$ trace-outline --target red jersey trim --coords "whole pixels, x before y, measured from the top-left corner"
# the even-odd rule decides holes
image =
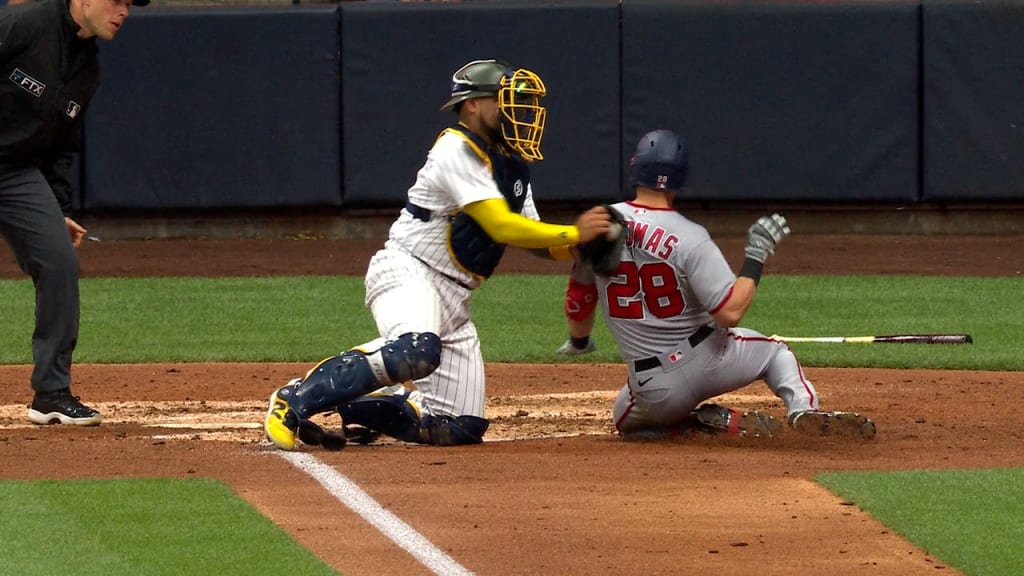
[[[729,291],[719,304],[713,309],[709,311],[709,314],[714,315],[718,311],[728,302],[732,295],[735,284],[730,287]]]
[[[653,211],[675,211],[675,208],[671,207],[654,207],[641,204],[634,201],[626,201],[625,203],[630,206],[637,208],[647,209]]]

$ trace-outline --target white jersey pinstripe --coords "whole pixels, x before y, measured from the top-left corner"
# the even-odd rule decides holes
[[[472,290],[480,285],[482,279],[466,271],[453,259],[448,245],[450,221],[465,206],[474,202],[502,197],[490,168],[461,133],[448,129],[437,139],[408,194],[408,200],[421,214],[415,215],[405,207],[391,227],[385,246],[371,259],[365,279],[366,299],[382,337],[394,338],[406,332],[433,331],[441,337],[443,347],[440,367],[426,379],[414,383],[421,392],[424,411],[429,414],[454,416],[465,415],[484,417],[485,377],[479,339],[469,311]],[[532,196],[532,189],[528,184],[521,189],[526,196],[521,214],[536,221],[539,217]]]
[[[480,280],[461,268],[452,258],[448,246],[449,219],[461,211],[463,207],[474,202],[502,197],[490,169],[472,149],[462,135],[450,129],[441,135],[429,153],[426,162],[417,175],[416,181],[408,192],[408,202],[431,212],[429,221],[423,221],[404,209],[391,228],[385,248],[403,251],[421,260],[432,269],[475,288],[480,285]],[[524,190],[526,197],[522,215],[535,220],[539,218],[532,196],[532,188],[528,184]]]

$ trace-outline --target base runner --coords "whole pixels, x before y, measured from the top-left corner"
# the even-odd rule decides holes
[[[672,131],[657,130],[642,137],[629,166],[636,199],[611,206],[623,216],[628,232],[618,265],[608,276],[596,275],[588,263],[578,261],[569,280],[565,307],[571,337],[559,351],[565,354],[581,354],[593,350],[590,334],[598,300],[604,312],[605,320],[628,367],[628,378],[613,405],[615,428],[625,437],[651,437],[702,432],[749,436],[772,436],[780,425],[770,414],[756,411],[745,412],[703,401],[739,389],[761,378],[786,405],[789,424],[798,432],[875,437],[875,424],[865,416],[852,412],[820,411],[818,394],[788,346],[753,330],[736,327],[753,301],[765,260],[790,231],[784,218],[777,214],[760,218],[749,230],[742,271],[736,277],[706,229],[673,210],[674,195],[684,187],[688,169],[688,153],[684,140]]]

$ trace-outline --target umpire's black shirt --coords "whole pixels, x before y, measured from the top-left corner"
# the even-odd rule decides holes
[[[64,213],[69,215],[71,208],[69,174],[73,154],[79,150],[84,113],[99,83],[99,69],[95,37],[83,40],[76,37],[80,28],[70,15],[67,0],[42,0],[37,2],[0,8],[0,173],[6,168],[40,168],[54,192]]]

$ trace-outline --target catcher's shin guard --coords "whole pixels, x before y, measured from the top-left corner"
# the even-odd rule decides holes
[[[377,349],[355,348],[325,360],[310,370],[288,399],[290,408],[302,419],[324,412],[385,386],[423,378],[432,373],[440,363],[441,348],[440,337],[430,332],[404,334],[393,340],[387,341]]]
[[[421,424],[421,435],[423,443],[444,446],[482,443],[484,435],[489,426],[489,421],[483,418],[465,415],[456,417],[444,416],[428,416],[423,417]]]
[[[489,426],[489,420],[472,416],[460,416],[456,417],[423,415],[410,391],[399,394],[374,393],[340,406],[338,410],[346,426],[356,424],[370,430],[379,432],[405,442],[448,446],[449,445],[475,444],[483,442],[483,436]]]
[[[355,424],[406,442],[422,443],[420,432],[421,416],[419,407],[410,398],[410,391],[401,394],[381,393],[373,393],[339,406],[338,411],[346,427]]]

